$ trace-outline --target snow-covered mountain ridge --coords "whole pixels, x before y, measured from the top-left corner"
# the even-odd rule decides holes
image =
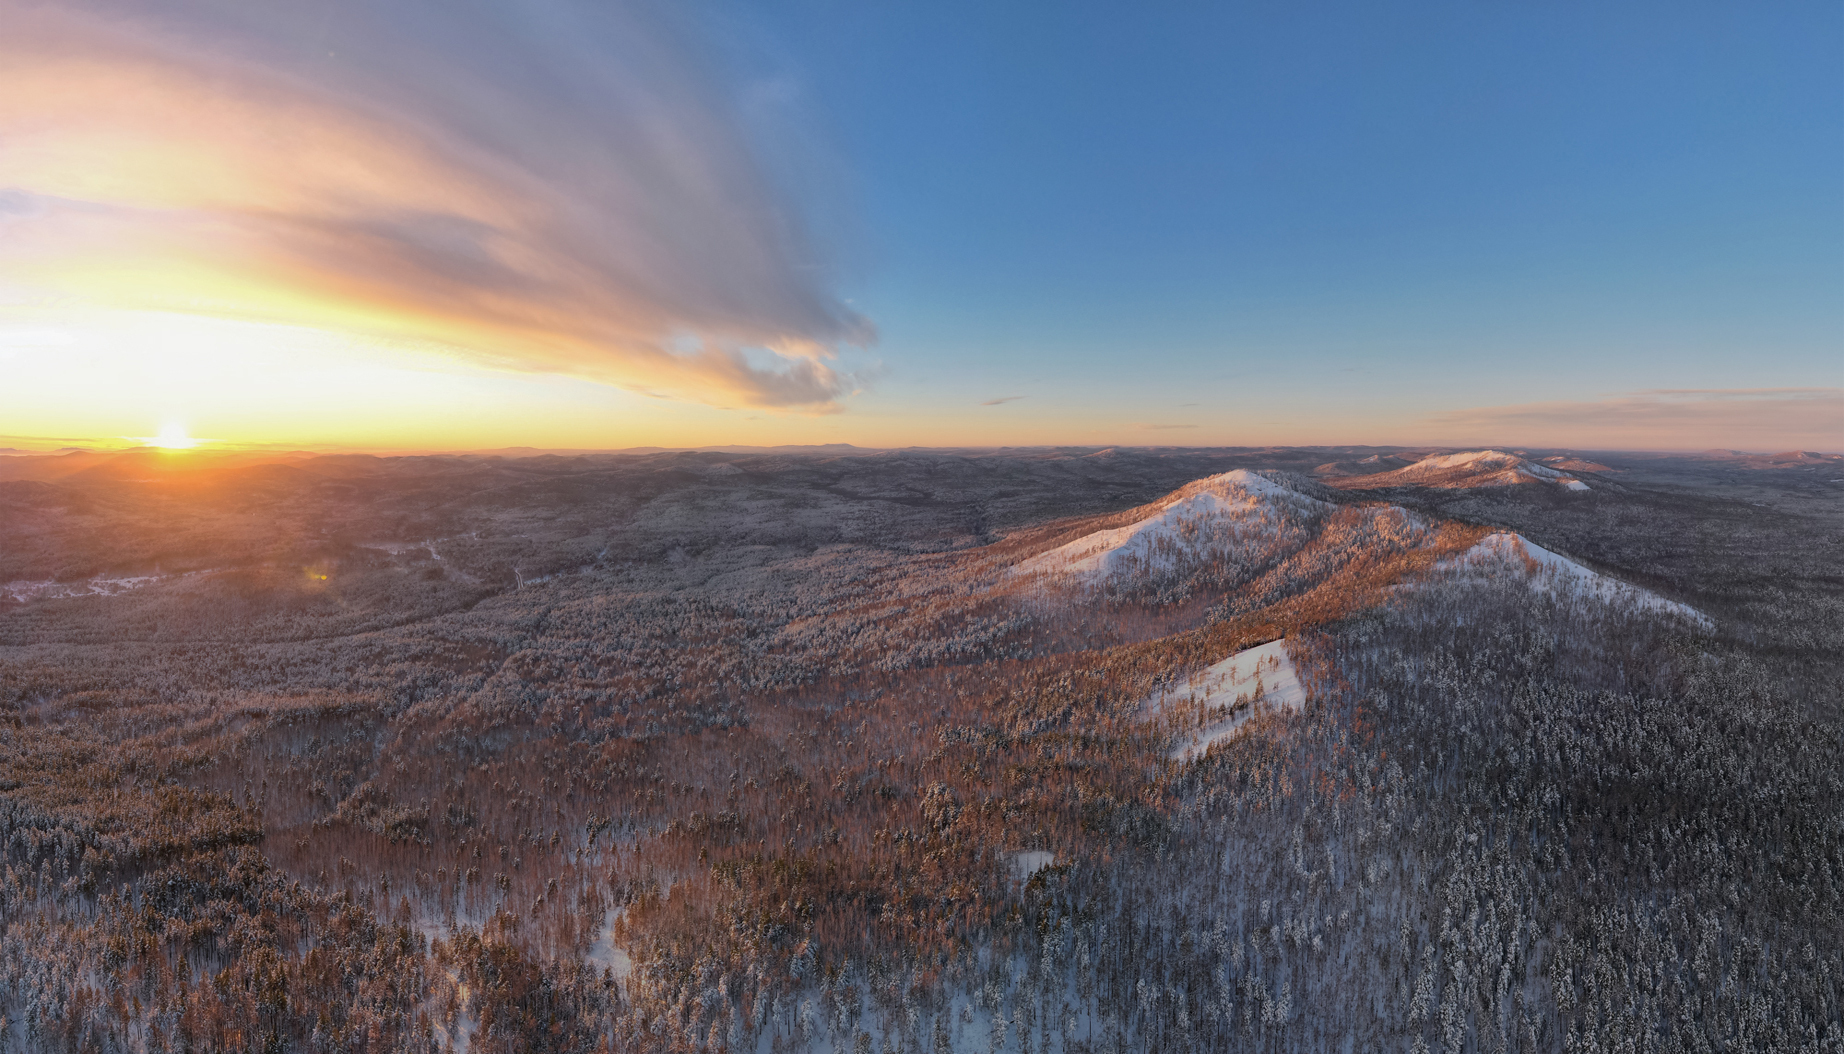
[[[1498,487],[1535,483],[1546,483],[1572,491],[1586,492],[1592,488],[1577,476],[1504,451],[1489,449],[1430,456],[1401,468],[1364,475],[1346,475],[1333,481],[1337,487],[1360,489],[1419,486],[1445,488]]]
[[[1300,481],[1293,487],[1272,475],[1236,470],[1194,482],[1145,507],[1145,515],[1127,526],[1097,531],[1026,560],[1015,569],[1021,574],[1052,574],[1098,581],[1125,575],[1170,573],[1197,562],[1245,561],[1278,548],[1296,548],[1307,540],[1311,522],[1334,507],[1328,502],[1304,492],[1312,485]]]
[[[1534,590],[1569,591],[1613,605],[1675,615],[1707,624],[1707,618],[1690,608],[1602,574],[1509,531],[1494,531],[1462,553],[1443,547],[1438,523],[1421,514],[1389,504],[1336,504],[1332,494],[1297,476],[1238,470],[1198,480],[1134,511],[1130,522],[1093,531],[1019,562],[1012,573],[1167,598],[1190,596],[1198,588],[1224,589],[1233,600],[1243,592],[1295,592],[1335,578],[1355,563],[1403,555],[1436,545],[1432,568],[1423,560],[1414,578],[1452,582],[1526,580]],[[1501,452],[1490,450],[1434,457],[1410,467],[1428,474],[1451,472],[1514,474],[1550,482],[1577,482],[1556,471]]]

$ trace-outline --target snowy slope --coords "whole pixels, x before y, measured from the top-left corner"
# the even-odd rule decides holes
[[[1337,479],[1336,486],[1363,488],[1401,486],[1424,486],[1445,488],[1498,487],[1534,483],[1546,483],[1574,491],[1589,491],[1589,484],[1569,474],[1511,453],[1495,450],[1482,450],[1430,456],[1408,466],[1391,471]]]
[[[1519,576],[1528,578],[1535,588],[1569,591],[1607,602],[1688,618],[1703,625],[1711,625],[1708,617],[1684,604],[1665,599],[1645,589],[1605,576],[1510,531],[1490,534],[1461,556],[1443,561],[1435,569],[1436,575],[1454,579],[1486,579],[1496,581]]]
[[[1232,655],[1212,665],[1182,685],[1174,687],[1149,700],[1147,707],[1152,714],[1176,715],[1193,727],[1180,737],[1169,754],[1174,760],[1186,761],[1204,755],[1213,744],[1230,738],[1258,713],[1274,710],[1298,711],[1304,704],[1305,692],[1283,640],[1276,640]]]
[[[1018,574],[1051,574],[1098,580],[1131,571],[1156,573],[1177,570],[1188,563],[1216,559],[1234,559],[1248,550],[1264,550],[1290,533],[1297,533],[1311,519],[1332,506],[1256,473],[1238,469],[1190,484],[1148,507],[1145,517],[1125,527],[1098,531],[1020,563]]]
[[[1362,459],[1330,462],[1317,466],[1314,470],[1315,476],[1353,476],[1372,475],[1405,467],[1415,463],[1413,458],[1396,455],[1376,454]]]

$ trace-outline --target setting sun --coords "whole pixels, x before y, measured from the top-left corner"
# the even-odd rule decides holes
[[[149,445],[170,450],[184,450],[191,449],[197,445],[198,441],[190,437],[182,424],[169,423],[162,426],[158,435],[149,440]]]

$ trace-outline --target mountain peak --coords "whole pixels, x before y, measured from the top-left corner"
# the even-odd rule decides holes
[[[1519,454],[1492,449],[1431,455],[1401,468],[1361,475],[1339,475],[1332,479],[1333,486],[1348,489],[1365,489],[1399,487],[1429,487],[1447,489],[1513,486],[1536,483],[1544,483],[1572,491],[1589,491],[1591,486],[1574,475],[1527,459]]]
[[[1115,516],[1095,518],[1097,529],[1022,562],[1015,570],[1021,574],[1045,574],[1082,580],[1156,580],[1199,573],[1199,568],[1260,563],[1279,551],[1297,549],[1311,534],[1311,524],[1332,507],[1316,484],[1288,474],[1237,469],[1192,482],[1151,503]]]

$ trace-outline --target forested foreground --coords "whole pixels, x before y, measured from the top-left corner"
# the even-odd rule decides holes
[[[1749,557],[1726,554],[1705,595],[1673,524],[1685,499],[1595,496],[1608,505],[1499,502],[1472,524],[1425,519],[1412,542],[1343,507],[1295,523],[1282,540],[1199,570],[1196,590],[1061,590],[1007,574],[1019,557],[1113,519],[1029,522],[947,546],[716,547],[511,587],[436,617],[336,635],[93,643],[99,612],[76,610],[77,641],[54,640],[55,609],[17,609],[29,633],[0,656],[0,1051],[1010,1050],[1844,1051],[1844,753],[1828,690],[1844,590],[1835,553],[1787,568],[1825,520],[1788,515],[1752,535],[1775,605],[1749,591]],[[1565,538],[1589,520],[1625,522],[1593,556],[1704,606],[1715,628],[1557,588],[1441,579],[1437,568],[1497,523]],[[1147,719],[1141,701],[1228,653],[1285,635],[1310,696],[1301,714],[1266,716],[1191,765],[1168,759],[1174,727]],[[1743,515],[1715,494],[1692,527]],[[132,623],[179,601],[151,595]]]
[[[1106,868],[1081,865],[1043,874],[1017,926],[961,989],[983,1039],[1015,1030],[1015,1049],[1546,1051],[1844,1050],[1844,837],[1838,817],[1844,760],[1836,731],[1789,719],[1759,661],[1632,624],[1601,623],[1527,593],[1461,596],[1429,596],[1331,628],[1309,642],[1313,657],[1345,675],[1305,713],[1169,778],[1170,819],[1146,833],[1141,851]]]

